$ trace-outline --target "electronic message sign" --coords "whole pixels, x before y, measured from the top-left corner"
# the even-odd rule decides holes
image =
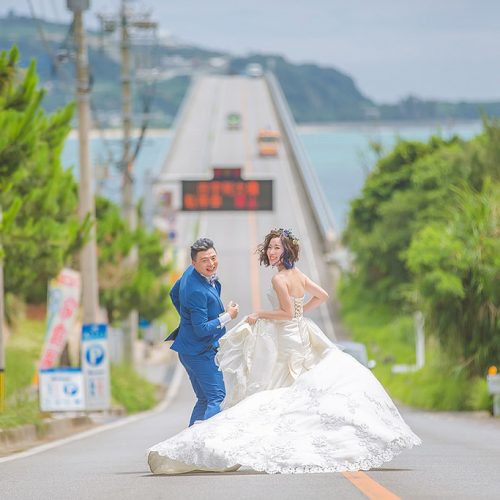
[[[210,180],[182,180],[182,211],[189,211],[269,211],[273,210],[273,180],[245,180],[241,178],[241,168],[214,168],[214,178]]]

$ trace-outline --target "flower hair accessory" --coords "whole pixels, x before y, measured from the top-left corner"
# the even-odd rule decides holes
[[[274,230],[292,241],[290,242],[294,245],[298,245],[299,241],[299,239],[294,235],[293,234],[291,229],[290,229],[279,228]]]

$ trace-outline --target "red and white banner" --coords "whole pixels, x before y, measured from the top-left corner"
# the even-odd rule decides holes
[[[73,327],[78,311],[80,303],[81,287],[81,278],[79,272],[69,269],[63,269],[57,277],[49,283],[47,319],[47,326],[44,345],[39,368],[44,369],[52,368],[56,365],[63,350],[69,333]]]

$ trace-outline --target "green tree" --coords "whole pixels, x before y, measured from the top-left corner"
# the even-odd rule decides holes
[[[406,254],[406,259],[413,276],[413,287],[416,305],[425,312],[426,322],[440,342],[444,352],[455,362],[460,364],[468,374],[483,375],[489,365],[500,362],[500,320],[498,306],[500,302],[500,184],[486,182],[482,192],[477,192],[467,186],[456,190],[456,201],[448,211],[448,221],[429,223],[415,235]]]
[[[392,152],[380,159],[367,179],[361,196],[353,201],[344,238],[356,257],[358,279],[368,286],[376,288],[381,297],[398,304],[404,303],[404,295],[413,278],[407,265],[405,254],[415,234],[429,222],[446,221],[449,216],[449,208],[457,201],[453,191],[463,183],[481,191],[485,179],[489,177],[496,181],[500,180],[500,128],[497,123],[485,120],[483,133],[468,142],[455,137],[447,141],[435,136],[426,143],[411,141],[399,141]]]
[[[100,305],[106,309],[110,323],[126,316],[128,311],[127,302],[123,300],[123,289],[133,278],[133,273],[127,270],[125,263],[126,258],[133,244],[133,237],[128,225],[121,215],[118,207],[110,201],[101,197],[96,197],[96,204],[98,262]]]
[[[144,227],[140,227],[136,234],[139,253],[139,262],[138,271],[133,284],[135,289],[133,296],[140,317],[152,321],[164,313],[167,307],[167,302],[169,295],[169,287],[166,283],[166,274],[170,267],[165,261],[165,246],[158,231],[147,232]]]
[[[43,302],[46,298],[47,282],[58,273],[81,244],[85,228],[79,222],[77,216],[77,187],[71,172],[63,169],[59,156],[69,129],[74,105],[69,105],[53,114],[47,115],[40,106],[45,91],[37,89],[38,80],[34,61],[25,71],[18,68],[19,52],[15,46],[9,51],[0,53],[0,163],[0,203],[6,213],[10,215],[11,223],[2,227],[2,238],[5,254],[5,291],[19,296],[30,302]]]
[[[133,232],[122,218],[118,207],[108,200],[101,198],[97,198],[96,207],[99,272],[100,302],[102,306],[106,308],[110,322],[118,321],[126,317],[131,309],[137,309],[141,318],[152,320],[164,313],[167,307],[167,301],[169,289],[165,281],[165,277],[168,267],[163,261],[164,257],[164,245],[158,232],[147,232],[143,227],[139,227],[137,231]],[[126,264],[126,259],[133,245],[137,245],[139,257],[138,268],[133,272]]]
[[[361,196],[352,202],[347,227],[344,234],[344,240],[355,254],[358,278],[367,286],[376,287],[385,299],[390,299],[396,302],[400,301],[400,286],[409,283],[410,276],[401,252],[407,249],[416,226],[427,217],[425,210],[427,206],[434,206],[436,196],[432,193],[434,187],[417,180],[418,174],[429,167],[433,170],[436,163],[446,164],[438,159],[440,154],[446,155],[451,149],[459,147],[460,141],[456,138],[446,141],[438,137],[433,137],[427,143],[399,140],[392,152],[379,159],[374,169],[366,180]]]
[[[465,377],[483,375],[487,364],[500,362],[500,334],[498,314],[500,271],[499,221],[500,153],[500,123],[484,119],[484,132],[469,141],[454,139],[447,141],[434,137],[426,144],[401,140],[391,153],[380,159],[367,180],[361,196],[353,202],[345,238],[356,257],[356,267],[349,286],[369,288],[376,299],[409,311],[417,309],[424,311],[428,333],[436,337],[443,355],[442,362],[462,369]]]

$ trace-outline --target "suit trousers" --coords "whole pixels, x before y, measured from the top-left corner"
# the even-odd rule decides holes
[[[180,361],[186,370],[197,399],[197,401],[193,409],[189,424],[190,427],[196,421],[201,420],[205,420],[220,412],[220,406],[225,397],[225,389],[222,372],[220,371],[215,363],[215,356],[216,352],[214,348],[210,348],[208,351],[195,355],[184,354],[179,353],[179,357]]]

